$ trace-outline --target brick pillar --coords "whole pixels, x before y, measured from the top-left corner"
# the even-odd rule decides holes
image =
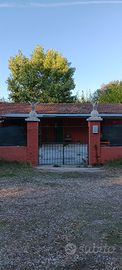
[[[100,119],[96,121],[94,120],[90,120],[88,119],[89,135],[89,165],[96,164],[96,163],[100,163],[100,121],[103,120],[99,117]]]
[[[33,120],[30,118],[24,120],[27,121],[27,151],[28,161],[35,165],[38,165],[38,122],[41,121],[37,118],[34,120]]]

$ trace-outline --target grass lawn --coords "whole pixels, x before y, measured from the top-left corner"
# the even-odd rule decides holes
[[[8,162],[0,161],[0,237],[1,241],[0,262],[0,269],[5,270],[13,269],[18,270],[44,269],[55,270],[79,270],[83,269],[86,270],[91,269],[100,270],[104,269],[109,270],[117,270],[122,269],[122,170],[120,161],[120,165],[113,163],[108,164],[104,172],[94,173],[85,173],[81,172],[69,173],[52,173],[36,171],[28,164],[20,164],[16,162]]]

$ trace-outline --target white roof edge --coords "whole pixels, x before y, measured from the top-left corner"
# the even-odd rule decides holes
[[[60,116],[58,117],[63,116],[86,116],[86,117],[91,115],[89,114],[37,114],[38,117],[56,117]],[[21,113],[17,114],[13,113],[9,113],[1,116],[4,117],[28,117],[29,116],[29,112],[28,114],[19,114]]]
[[[37,114],[37,116],[42,118],[43,117],[87,117],[91,115],[90,113],[86,114],[86,113],[84,114]],[[25,118],[29,116],[29,112],[28,114],[24,114],[18,113],[20,114],[14,113],[9,113],[1,116],[4,117],[21,117]],[[118,113],[120,114],[114,113],[110,113],[112,114],[108,113],[103,113],[101,114],[100,112],[99,116],[104,117],[122,117],[122,114]]]

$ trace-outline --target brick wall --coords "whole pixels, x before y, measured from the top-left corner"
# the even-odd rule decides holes
[[[32,164],[37,165],[38,165],[38,122],[36,121],[30,122],[32,121],[28,121],[27,124],[27,153],[28,159]]]
[[[9,161],[13,161],[17,160],[15,161],[26,162],[27,160],[27,147],[23,146],[1,146],[0,149],[0,159],[4,159]]]
[[[107,161],[117,159],[120,157],[122,158],[122,148],[121,146],[117,147],[103,146],[105,147],[101,147],[100,152],[101,157],[100,155],[100,161],[101,163],[105,163]]]
[[[95,163],[99,163],[100,161],[100,122],[98,121],[90,121],[88,122],[89,132],[89,165],[91,165]],[[98,133],[95,133],[94,135],[93,130],[93,126],[97,126],[96,125],[98,126]]]
[[[2,159],[2,158],[9,161],[13,161],[30,162],[35,165],[38,165],[38,122],[36,121],[31,121],[33,122],[28,121],[27,124],[27,147],[23,146],[1,146],[0,149],[0,159]]]
[[[38,165],[38,121],[27,121],[27,147],[25,146],[1,146],[0,149],[0,159],[4,158],[5,160],[14,161],[14,160],[24,162],[30,162],[35,165]],[[113,160],[119,158],[117,157],[122,157],[122,147],[120,147],[100,146],[100,121],[90,121],[88,122],[89,132],[89,165],[91,165],[95,163],[104,163],[109,160]],[[94,124],[98,126],[98,133],[93,133],[93,128]]]

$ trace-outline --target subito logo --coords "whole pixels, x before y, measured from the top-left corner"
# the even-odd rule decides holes
[[[68,255],[74,255],[76,252],[76,246],[72,243],[68,243],[65,247],[65,251],[67,254]]]

